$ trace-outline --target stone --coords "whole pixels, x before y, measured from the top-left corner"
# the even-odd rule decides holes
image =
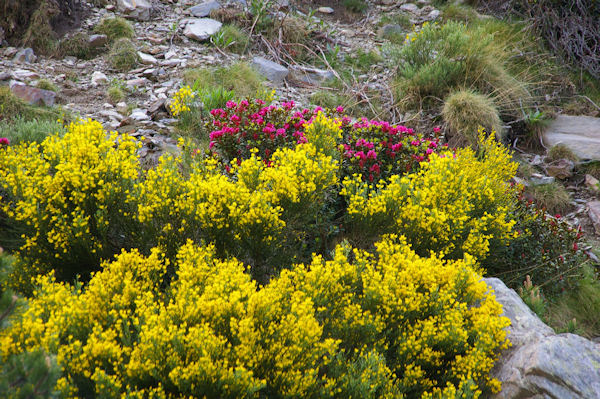
[[[278,84],[282,83],[285,78],[288,75],[289,71],[288,69],[276,63],[259,56],[253,58],[252,64],[258,71],[262,75],[267,79],[272,82]]]
[[[126,81],[126,87],[129,89],[133,89],[143,87],[149,84],[150,83],[148,79],[144,77],[140,78],[131,79]]]
[[[538,173],[535,173],[531,175],[530,180],[533,185],[542,185],[551,184],[555,181],[555,177],[549,176],[545,176]]]
[[[158,64],[158,60],[154,57],[151,55],[138,51],[138,55],[142,64],[149,65],[156,65]]]
[[[52,91],[40,89],[35,87],[22,84],[15,84],[11,86],[11,92],[17,97],[18,97],[32,105],[44,105],[50,107],[54,105],[55,101],[56,93]]]
[[[26,48],[19,50],[15,55],[13,59],[14,62],[27,63],[33,63],[36,61],[37,57],[34,53],[33,49],[29,48]]]
[[[311,68],[298,66],[290,70],[290,77],[308,84],[316,85],[320,84],[324,82],[335,78],[335,74],[331,71],[314,68]]]
[[[589,159],[600,160],[600,118],[584,116],[577,116],[559,115],[548,127],[543,133],[542,138],[546,147],[549,148],[559,144],[563,144],[570,149],[581,159]]]
[[[93,86],[96,86],[108,83],[108,77],[103,73],[99,71],[95,71],[92,73],[91,82]]]
[[[400,9],[401,10],[405,12],[418,13],[419,10],[418,6],[412,3],[406,3],[401,6]]]
[[[590,189],[592,192],[596,193],[600,192],[600,181],[591,175],[587,174],[585,176],[585,184],[589,190]]]
[[[209,16],[211,11],[218,9],[222,6],[218,1],[211,0],[194,6],[189,9],[189,12],[195,17],[205,17]]]
[[[402,26],[397,24],[387,24],[380,28],[380,29],[378,33],[379,37],[384,38],[389,38],[393,36],[405,35],[404,34],[404,30]]]
[[[135,108],[137,109],[133,109],[133,110],[129,117],[134,120],[139,121],[143,121],[150,120],[150,117],[145,109]]]
[[[330,7],[319,7],[317,11],[321,13],[327,14],[331,14],[334,13],[334,9]]]
[[[552,176],[562,180],[573,176],[573,172],[575,165],[573,161],[566,159],[559,159],[552,162],[545,167],[546,173],[550,176]]]
[[[40,75],[35,72],[27,70],[19,69],[12,71],[12,78],[16,80],[25,81],[29,81],[37,79],[39,79]]]
[[[510,289],[500,280],[496,278],[483,279],[494,292],[497,300],[503,307],[503,314],[511,320],[508,337],[513,346],[503,352],[490,375],[502,382],[502,391],[490,397],[493,399],[504,399],[523,398],[540,399],[577,398],[600,399],[600,344],[594,342],[573,334],[555,334],[553,330],[542,322],[525,304],[514,290]]]
[[[596,235],[600,235],[600,201],[592,201],[587,204],[588,210],[588,214],[593,224]]]
[[[436,20],[440,15],[440,11],[436,9],[434,9],[426,16],[426,20],[431,21]]]
[[[147,21],[150,19],[150,15],[152,8],[152,6],[149,1],[145,0],[117,0],[117,9],[125,15],[126,17],[142,21]]]
[[[102,34],[94,34],[89,36],[88,40],[88,44],[90,48],[95,49],[104,46],[108,43],[108,39],[106,35]]]
[[[0,81],[5,81],[11,79],[12,75],[8,72],[0,72]]]
[[[216,33],[221,29],[222,23],[213,19],[209,18],[201,18],[197,19],[189,19],[184,29],[183,33],[185,36],[198,41],[204,41],[209,39],[212,35]]]

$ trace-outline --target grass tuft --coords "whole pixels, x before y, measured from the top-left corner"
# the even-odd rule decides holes
[[[475,146],[477,142],[478,129],[481,125],[489,132],[494,131],[500,141],[502,138],[502,125],[498,111],[493,102],[488,96],[477,93],[471,90],[459,90],[450,94],[445,101],[442,111],[442,117],[449,131],[451,139],[449,141],[452,146],[463,145]]]
[[[549,162],[555,161],[561,159],[567,159],[576,162],[580,160],[575,153],[569,148],[563,144],[558,144],[549,149],[546,160]]]
[[[264,89],[263,83],[263,79],[258,72],[245,62],[237,62],[227,67],[209,68],[200,68],[190,69],[184,72],[184,83],[194,87],[195,90],[200,91],[211,90],[220,87],[226,90],[235,92],[236,98],[245,98],[256,95],[257,92]]]
[[[111,18],[106,18],[100,21],[100,23],[95,27],[95,31],[101,34],[105,34],[110,42],[113,42],[121,38],[133,38],[135,33],[133,28],[131,24],[125,19],[121,17],[113,17]]]
[[[116,69],[123,72],[127,71],[135,67],[139,61],[139,56],[135,47],[132,41],[126,38],[121,38],[114,42],[108,55],[108,61],[111,66]]]
[[[569,192],[559,183],[555,182],[550,184],[538,185],[532,185],[525,188],[525,192],[541,207],[546,209],[546,211],[552,214],[565,214],[569,208],[571,199]]]

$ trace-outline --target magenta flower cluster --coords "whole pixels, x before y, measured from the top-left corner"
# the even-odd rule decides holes
[[[332,110],[324,110],[320,107],[298,110],[293,101],[285,102],[278,106],[266,105],[264,101],[258,99],[253,101],[245,100],[238,102],[228,101],[225,108],[214,109],[210,112],[213,118],[212,124],[215,130],[209,134],[211,152],[222,161],[226,170],[234,159],[238,162],[251,156],[251,151],[255,149],[266,164],[270,166],[270,157],[277,148],[285,147],[290,148],[307,141],[303,131],[313,120],[319,111],[326,112],[328,116],[340,118],[343,135],[339,147],[341,151],[342,167],[342,176],[360,173],[366,181],[375,182],[395,174],[401,175],[416,169],[420,162],[426,161],[440,146],[438,140],[434,138],[429,139],[415,133],[412,129],[382,121],[362,119],[353,124],[349,117],[343,115],[343,106]]]
[[[10,143],[9,139],[5,137],[1,137],[0,140],[0,146],[6,146],[10,145]]]
[[[416,134],[413,129],[400,125],[393,125],[388,122],[371,120],[363,119],[351,125],[344,127],[343,159],[344,165],[342,169],[345,174],[350,175],[357,173],[362,174],[364,180],[374,182],[392,175],[401,175],[416,169],[420,163],[427,160],[431,154],[437,151],[440,146],[439,140],[435,138],[425,138],[421,135]],[[433,133],[439,133],[437,127]]]

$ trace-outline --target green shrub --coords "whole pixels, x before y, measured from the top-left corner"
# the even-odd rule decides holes
[[[220,87],[228,91],[234,91],[237,98],[245,98],[254,96],[260,91],[264,89],[263,83],[263,79],[258,72],[251,67],[248,63],[239,61],[226,67],[189,69],[184,74],[184,82],[199,91],[205,90],[209,91],[214,89]]]
[[[65,130],[62,124],[56,121],[36,120],[37,119],[30,120],[18,117],[10,121],[4,121],[0,122],[0,137],[5,137],[9,139],[12,145],[16,145],[20,143],[31,142],[41,143],[48,135],[51,135],[56,133],[63,134]]]
[[[494,36],[479,29],[471,29],[457,22],[449,22],[441,26],[434,24],[424,24],[420,32],[414,32],[408,36],[406,45],[391,52],[394,65],[398,65],[397,77],[394,83],[396,96],[401,101],[400,106],[407,108],[413,107],[430,109],[439,105],[438,98],[444,98],[454,90],[460,88],[469,88],[491,97],[501,114],[516,117],[521,116],[521,109],[530,103],[531,96],[523,82],[511,75],[507,68],[510,53],[502,43],[497,43]]]
[[[449,130],[451,146],[464,145],[476,146],[477,142],[477,134],[479,127],[483,127],[486,131],[495,133],[497,138],[502,142],[503,136],[503,128],[498,111],[493,102],[489,97],[469,90],[460,90],[452,92],[446,99],[442,111],[442,117]]]
[[[368,7],[368,4],[363,0],[343,0],[342,5],[348,10],[355,13],[362,13],[366,11]]]
[[[107,90],[106,94],[110,101],[114,104],[115,104],[122,101],[126,98],[125,93],[121,87],[117,85],[111,85]]]
[[[101,20],[99,24],[95,27],[95,31],[101,34],[105,34],[110,42],[113,42],[121,38],[133,38],[135,33],[133,28],[131,24],[125,19],[121,17],[113,17],[111,18],[106,18]]]
[[[511,214],[516,223],[513,229],[515,233],[508,246],[502,245],[490,247],[490,256],[482,261],[482,267],[486,270],[488,275],[499,277],[509,286],[515,289],[519,288],[529,275],[532,282],[541,289],[544,294],[554,297],[562,292],[575,288],[583,276],[583,267],[586,257],[581,248],[581,241],[582,233],[573,229],[567,222],[559,218],[554,218],[546,215],[545,210],[539,208],[535,203],[529,202],[522,197],[515,199]]]
[[[65,55],[72,56],[76,57],[80,59],[88,59],[93,57],[96,53],[90,48],[89,41],[89,36],[84,33],[80,32],[68,38],[61,41],[58,46],[57,51],[58,55],[64,57]]]
[[[50,80],[46,79],[39,79],[36,84],[36,88],[37,87],[44,90],[52,91],[56,93],[58,90],[57,86],[53,84]]]
[[[139,61],[139,56],[135,47],[132,41],[125,38],[120,38],[112,44],[110,52],[108,55],[108,61],[111,66],[112,67],[120,71],[125,72],[135,67]]]
[[[388,237],[370,254],[340,245],[330,262],[316,256],[310,265],[298,265],[264,286],[258,286],[245,271],[246,266],[234,259],[221,259],[213,247],[183,246],[170,266],[158,249],[146,258],[135,251],[123,253],[93,277],[84,290],[43,278],[23,317],[13,319],[13,326],[2,338],[1,357],[45,348],[55,354],[65,372],[57,385],[63,395],[86,397],[116,397],[126,393],[135,397],[174,395],[228,398],[359,397],[363,398],[454,397],[460,389],[474,394],[499,390],[499,382],[487,377],[499,350],[505,347],[508,319],[499,317],[502,309],[466,260],[444,262],[436,258],[419,258],[400,237]],[[165,280],[170,268],[177,278]]]
[[[234,25],[225,24],[219,32],[211,37],[211,42],[218,47],[229,50],[238,54],[242,54],[247,47],[250,39],[248,35],[240,28]]]

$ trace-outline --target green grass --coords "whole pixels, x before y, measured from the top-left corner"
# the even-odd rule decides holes
[[[230,51],[241,55],[247,48],[250,40],[248,34],[235,25],[226,24],[222,26],[220,31],[211,38],[211,42],[216,46],[222,49]]]
[[[57,51],[57,55],[63,57],[67,55],[76,57],[80,59],[89,59],[93,57],[96,53],[90,48],[89,41],[89,36],[84,33],[80,32],[68,38],[61,41],[58,46]]]
[[[368,4],[363,0],[343,0],[342,5],[348,10],[354,13],[363,13],[367,10],[368,6]]]
[[[24,142],[35,142],[40,143],[49,135],[56,133],[63,134],[65,130],[62,124],[61,124],[56,121],[32,119],[27,119],[19,116],[9,121],[4,121],[0,122],[0,137],[7,137],[13,146]]]
[[[561,159],[567,159],[572,161],[576,163],[579,159],[575,153],[569,148],[563,144],[559,144],[552,147],[548,150],[546,161],[550,162],[555,161]]]
[[[20,118],[27,120],[37,119],[46,121],[51,120],[56,120],[62,117],[62,110],[53,108],[32,106],[26,103],[18,97],[14,96],[8,87],[0,87],[0,122],[5,121],[11,121],[15,119]]]
[[[200,91],[211,90],[220,87],[226,90],[235,92],[236,98],[241,98],[254,97],[259,91],[264,90],[263,79],[258,72],[245,62],[237,62],[226,67],[190,69],[184,72],[184,83],[194,87],[195,90]]]
[[[569,209],[571,198],[568,192],[560,183],[554,182],[555,183],[541,185],[529,186],[525,190],[534,200],[539,206],[545,208],[550,214],[564,214]]]
[[[120,38],[133,38],[135,33],[133,28],[131,24],[125,19],[121,17],[115,17],[111,18],[106,18],[100,21],[100,23],[94,29],[97,33],[106,35],[109,41],[113,42]]]
[[[36,87],[41,89],[56,92],[54,93],[58,92],[58,87],[48,79],[39,79],[36,84]]]
[[[108,55],[108,61],[111,66],[118,71],[125,72],[134,68],[139,63],[139,57],[136,49],[132,41],[126,38],[120,38],[112,44],[110,53]]]

